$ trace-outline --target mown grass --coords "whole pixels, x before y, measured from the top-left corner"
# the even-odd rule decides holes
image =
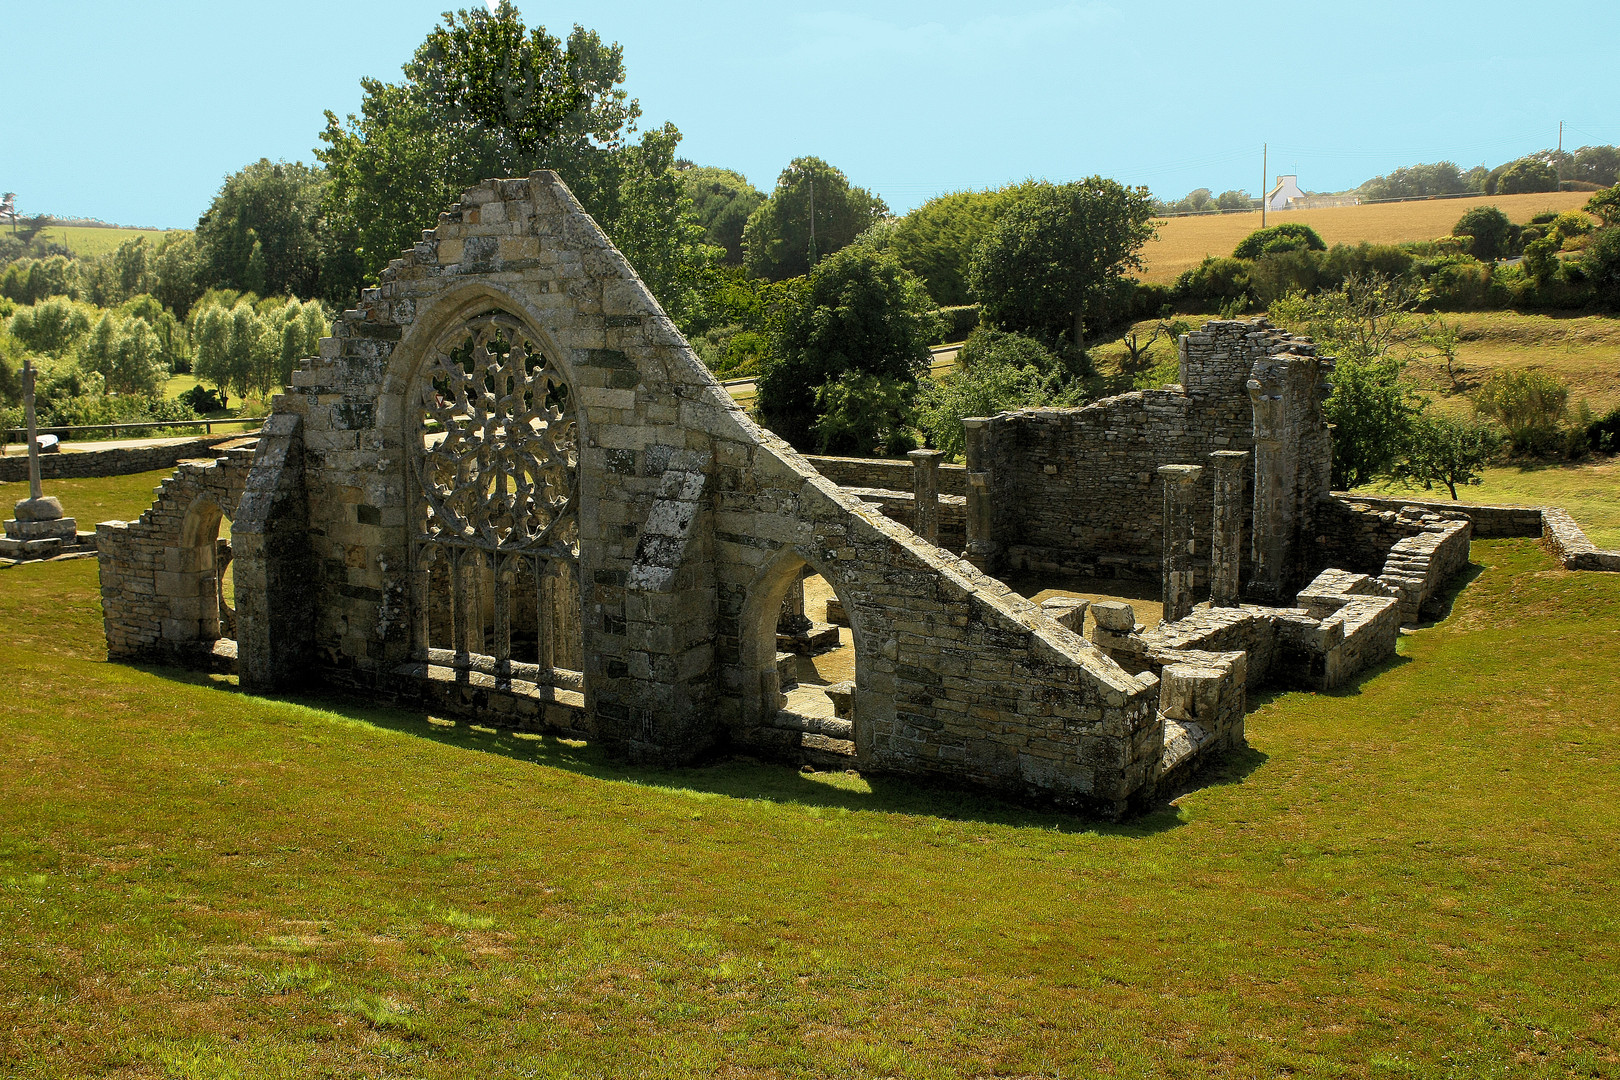
[[[1552,463],[1530,462],[1489,467],[1483,473],[1481,484],[1458,488],[1461,501],[1501,505],[1560,506],[1566,509],[1598,547],[1620,550],[1620,458],[1600,457],[1580,463]],[[1358,489],[1367,494],[1406,496],[1427,499],[1448,499],[1450,494],[1442,488],[1430,492],[1394,483],[1381,483]]]
[[[1561,572],[1531,541],[1476,543],[1477,572],[1444,622],[1401,640],[1401,659],[1339,694],[1266,694],[1248,719],[1249,745],[1176,803],[1121,826],[1100,825],[889,778],[807,773],[735,759],[677,772],[622,767],[582,744],[512,735],[332,698],[243,696],[227,679],[104,662],[93,561],[0,569],[0,661],[8,675],[0,792],[0,1061],[23,1076],[1092,1076],[1620,1076],[1620,907],[1612,902],[1620,827],[1619,576]]]
[[[40,231],[40,236],[65,247],[76,256],[91,257],[110,253],[125,241],[140,237],[146,238],[148,248],[154,248],[169,230],[129,228],[108,228],[81,226],[49,226]]]
[[[1514,222],[1523,223],[1543,211],[1561,212],[1582,207],[1592,196],[1588,191],[1547,193],[1284,211],[1266,214],[1267,225],[1296,221],[1314,227],[1328,245],[1364,243],[1386,244],[1433,239],[1448,234],[1459,218],[1474,205],[1498,205]],[[1209,255],[1229,256],[1240,241],[1261,226],[1261,214],[1257,212],[1172,218],[1160,222],[1159,239],[1149,243],[1143,251],[1148,266],[1140,276],[1147,282],[1168,283]]]

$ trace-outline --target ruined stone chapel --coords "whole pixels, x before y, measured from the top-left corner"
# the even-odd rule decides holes
[[[1400,624],[1413,622],[1467,557],[1470,524],[1464,516],[1378,509],[1329,495],[1329,435],[1320,410],[1332,361],[1264,322],[1214,322],[1182,339],[1180,384],[1071,409],[1027,410],[967,421],[967,467],[941,469],[933,452],[917,452],[886,491],[836,481],[748,417],[699,360],[631,268],[552,172],[476,186],[336,322],[318,357],[303,361],[253,446],[180,466],[139,521],[101,523],[97,535],[109,657],[234,666],[246,691],[339,689],[504,726],[549,730],[598,740],[634,759],[680,764],[727,747],[790,761],[828,754],[865,770],[919,774],[1111,816],[1175,783],[1206,755],[1242,741],[1247,690],[1270,680],[1325,689],[1392,655]],[[830,709],[801,708],[780,646],[807,573],[829,585],[854,642],[853,680],[825,691]],[[1123,602],[1087,604],[1035,605],[996,578],[1017,569],[1160,581],[1165,620],[1148,629]],[[220,590],[227,564],[236,602]]]

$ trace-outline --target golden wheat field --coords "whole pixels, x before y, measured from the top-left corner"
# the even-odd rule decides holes
[[[1581,207],[1592,195],[1587,192],[1546,193],[1382,204],[1273,212],[1267,213],[1267,225],[1296,221],[1313,227],[1329,245],[1340,243],[1395,243],[1430,239],[1448,234],[1457,220],[1468,210],[1479,205],[1496,205],[1517,224],[1545,211],[1560,212]],[[1262,225],[1259,211],[1247,213],[1172,218],[1159,222],[1159,239],[1148,244],[1144,252],[1147,264],[1142,280],[1167,284],[1208,255],[1228,256],[1241,240]]]

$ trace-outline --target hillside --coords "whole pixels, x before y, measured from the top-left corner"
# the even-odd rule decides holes
[[[1394,243],[1432,239],[1449,233],[1456,221],[1468,210],[1479,205],[1497,205],[1515,222],[1524,223],[1540,212],[1578,209],[1590,199],[1590,192],[1557,192],[1533,194],[1379,204],[1267,213],[1267,225],[1296,221],[1314,227],[1327,243]],[[1208,255],[1227,256],[1243,238],[1260,227],[1261,214],[1257,212],[1172,218],[1160,222],[1160,237],[1145,248],[1147,267],[1141,278],[1149,282],[1168,283]]]
[[[168,232],[185,230],[168,230],[110,227],[74,226],[49,226],[39,233],[42,238],[67,247],[75,256],[96,256],[111,252],[125,241],[137,237],[146,237],[149,246],[154,245]]]

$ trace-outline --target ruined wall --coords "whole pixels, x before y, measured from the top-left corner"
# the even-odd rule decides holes
[[[1254,450],[1255,408],[1247,386],[1259,359],[1284,354],[1298,357],[1301,376],[1314,390],[1318,376],[1312,343],[1256,321],[1214,321],[1182,338],[1180,385],[1163,389],[1128,393],[1076,409],[1027,410],[995,416],[984,429],[980,468],[991,477],[985,493],[999,568],[1073,571],[1087,574],[1157,579],[1161,573],[1162,545],[1160,464],[1204,464],[1213,450]],[[1286,417],[1288,446],[1301,463],[1294,486],[1301,527],[1310,521],[1309,504],[1326,491],[1329,466],[1327,436],[1314,392]],[[1209,515],[1200,513],[1194,519],[1195,569],[1200,583],[1207,578]],[[1199,483],[1195,506],[1213,505],[1213,471],[1206,471]],[[1253,521],[1251,468],[1245,498],[1244,536],[1249,536]]]
[[[213,436],[160,446],[90,451],[66,451],[40,456],[41,476],[43,480],[119,476],[171,467],[184,460],[214,457],[219,445],[242,440],[245,436],[238,434]],[[0,457],[0,482],[26,482],[28,478],[28,459],[25,455]]]
[[[583,650],[579,714],[597,737],[635,758],[683,762],[727,740],[745,743],[775,717],[775,620],[785,582],[807,562],[831,583],[848,613],[857,651],[852,733],[862,767],[924,773],[1114,813],[1151,781],[1157,763],[1155,684],[1140,682],[1022,599],[846,494],[780,440],[753,424],[698,360],[628,266],[554,175],[544,172],[474,188],[340,320],[274,408],[300,428],[302,489],[308,516],[310,674],[335,684],[391,695],[424,673],[412,641],[412,440],[421,438],[411,391],[435,341],[458,322],[495,309],[516,317],[565,379],[578,405],[578,518]],[[463,673],[464,701],[504,723],[481,674]]]
[[[158,488],[156,502],[135,522],[109,521],[97,525],[97,545],[105,629],[109,658],[193,662],[221,636],[218,582],[215,570],[216,542],[221,516],[235,520],[255,451],[244,447],[214,461],[185,463]]]
[[[842,487],[864,488],[908,492],[912,491],[914,466],[905,458],[868,458],[820,455],[804,455],[805,459],[827,478]],[[938,467],[939,489],[942,496],[963,497],[966,493],[966,471],[963,465],[942,464]]]

